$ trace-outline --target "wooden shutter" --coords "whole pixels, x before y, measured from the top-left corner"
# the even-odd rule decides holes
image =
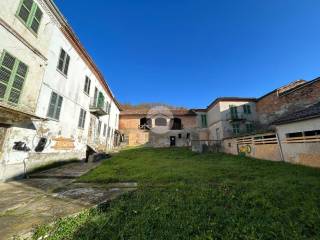
[[[69,64],[70,60],[70,56],[68,55],[66,55],[66,57],[64,69],[64,74],[67,75],[68,73]]]
[[[19,100],[23,86],[27,72],[28,68],[24,63],[20,62],[19,61],[17,68],[16,73],[15,73],[11,87],[10,93],[8,101],[16,104],[20,101]]]
[[[59,120],[60,116],[60,115],[62,104],[63,99],[60,95],[58,98],[58,102],[55,114],[55,119]]]
[[[54,118],[55,108],[57,101],[58,95],[54,92],[52,92],[50,101],[49,106],[48,112],[47,116],[53,118]]]
[[[1,65],[0,72],[0,99],[5,99],[12,103],[17,104],[19,101],[24,82],[26,78],[28,69],[27,65],[13,57],[9,53],[5,52],[3,58]]]
[[[42,12],[38,6],[36,4],[32,20],[31,21],[31,26],[30,26],[32,30],[36,33],[37,33],[39,28],[43,13]]]
[[[64,61],[66,53],[62,48],[60,54],[60,55],[58,63],[58,69],[61,71],[63,71]]]
[[[28,22],[29,16],[30,16],[33,4],[33,0],[23,0],[19,10],[18,16],[26,23]]]
[[[9,54],[5,52],[3,58],[0,69],[0,99],[6,98],[5,97],[6,93],[9,83],[11,75],[13,71],[13,68],[15,64],[15,58],[13,57]]]

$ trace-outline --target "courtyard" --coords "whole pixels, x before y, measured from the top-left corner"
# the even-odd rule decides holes
[[[216,153],[197,154],[185,148],[166,148],[162,149],[140,148],[134,148],[122,151],[76,180],[78,182],[99,185],[114,183],[138,183],[137,190],[126,193],[114,200],[106,202],[98,207],[81,211],[78,215],[59,219],[54,224],[37,226],[33,238],[38,239],[44,236],[48,239],[300,239],[320,239],[320,170],[302,166],[285,163],[259,160],[249,158]]]

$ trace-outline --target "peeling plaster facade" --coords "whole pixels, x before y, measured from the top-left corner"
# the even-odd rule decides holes
[[[16,177],[36,167],[56,161],[85,158],[87,146],[97,151],[110,151],[114,148],[114,144],[118,131],[120,107],[101,74],[70,28],[61,14],[51,0],[33,0],[43,13],[37,35],[33,33],[17,16],[21,0],[2,0],[0,4],[0,54],[8,53],[29,66],[18,104],[13,104],[5,99],[0,100],[0,181]],[[54,92],[63,98],[60,112],[60,116],[58,120],[48,117],[48,111],[52,92]],[[97,115],[92,106],[95,88],[103,97],[109,109],[104,109],[104,114]],[[66,76],[57,70],[61,49],[65,50],[70,57],[68,72]],[[78,126],[81,108],[86,112],[83,128]],[[41,138],[47,139],[43,150],[35,152]],[[86,76],[91,79],[90,90],[87,94],[84,90]],[[24,149],[14,149],[16,142],[23,142]]]

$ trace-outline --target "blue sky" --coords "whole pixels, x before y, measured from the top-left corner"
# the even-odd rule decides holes
[[[267,92],[296,79],[310,80],[320,76],[320,0],[146,0],[103,0],[79,1],[55,0],[57,4],[100,69],[104,74],[112,90],[119,101],[124,103],[159,102],[188,107],[206,107],[214,98],[222,96],[259,97]]]

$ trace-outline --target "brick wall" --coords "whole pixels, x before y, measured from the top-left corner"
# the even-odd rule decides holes
[[[320,79],[317,79],[310,82],[302,87],[283,95],[279,96],[276,91],[260,99],[256,104],[256,110],[259,117],[260,124],[261,123],[263,127],[270,124],[274,121],[281,116],[288,114],[288,113],[298,111],[306,107],[316,103],[320,101]]]

